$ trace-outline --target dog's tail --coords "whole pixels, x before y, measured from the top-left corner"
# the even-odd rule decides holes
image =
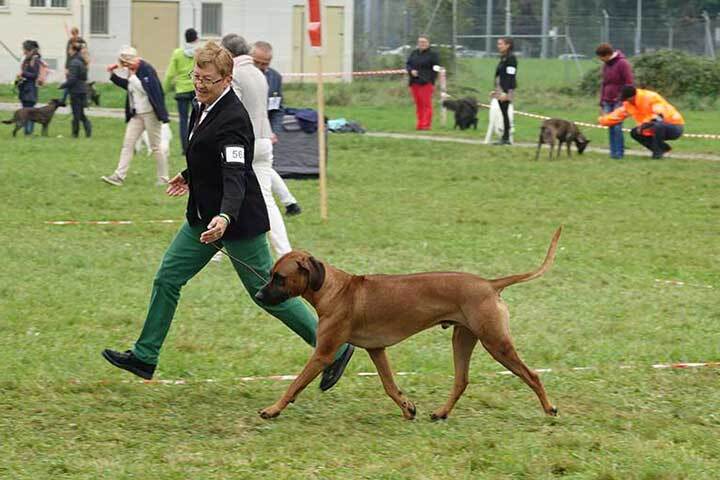
[[[505,288],[514,284],[530,281],[543,275],[551,266],[554,260],[558,242],[562,231],[562,226],[560,226],[554,234],[544,261],[542,265],[536,270],[531,272],[490,280],[491,285],[499,292]]]
[[[5,124],[11,124],[15,123],[15,120],[13,119],[9,119],[11,120],[3,120],[2,123]]]

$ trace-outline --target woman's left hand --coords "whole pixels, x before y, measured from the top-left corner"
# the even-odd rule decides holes
[[[227,219],[219,216],[215,216],[208,225],[207,230],[201,234],[200,239],[201,242],[206,244],[211,243],[217,241],[221,239],[228,225]]]

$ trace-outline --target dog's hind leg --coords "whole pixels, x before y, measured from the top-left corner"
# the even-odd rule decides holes
[[[508,329],[509,316],[505,304],[498,304],[497,317],[491,321],[485,320],[483,334],[480,339],[484,347],[492,357],[525,382],[536,394],[545,413],[553,416],[557,415],[557,408],[549,402],[543,385],[537,373],[528,368],[520,358],[515,349]]]
[[[471,356],[478,340],[476,336],[464,326],[456,325],[453,332],[453,352],[455,375],[454,384],[449,397],[445,405],[435,411],[431,416],[431,420],[438,420],[446,418],[464,392],[469,382],[469,368]]]
[[[48,123],[44,123],[43,125],[42,123],[42,130],[41,135],[44,136],[48,136],[48,129],[49,125]]]
[[[412,401],[406,398],[395,383],[386,353],[384,348],[377,349],[368,349],[367,351],[377,370],[383,385],[385,391],[401,409],[404,417],[409,420],[415,419],[416,409]]]
[[[536,161],[539,160],[539,156],[542,144],[543,144],[543,133],[542,130],[539,136],[538,142],[535,159]]]
[[[16,137],[18,131],[23,128],[23,127],[22,123],[16,123],[15,127],[13,131],[13,137]]]

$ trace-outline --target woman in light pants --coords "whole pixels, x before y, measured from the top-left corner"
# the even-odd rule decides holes
[[[133,155],[135,144],[144,131],[147,131],[151,150],[157,164],[157,185],[165,185],[168,181],[168,161],[161,148],[161,137],[162,123],[168,123],[169,119],[164,100],[164,95],[160,81],[154,68],[138,56],[136,50],[131,47],[123,47],[120,53],[118,63],[108,66],[107,70],[111,73],[111,81],[128,92],[125,107],[127,125],[118,165],[113,175],[101,177],[103,181],[116,186],[122,186],[127,175]],[[121,66],[128,70],[127,78],[120,77],[113,72]]]
[[[283,218],[273,196],[272,185],[273,176],[278,174],[272,169],[273,157],[273,148],[271,138],[260,138],[255,140],[254,147],[254,152],[253,167],[261,187],[264,200],[266,204],[270,225],[270,230],[268,234],[271,246],[279,257],[291,251],[291,247],[285,226]]]

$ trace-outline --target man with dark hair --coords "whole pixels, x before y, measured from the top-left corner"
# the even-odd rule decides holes
[[[163,82],[163,89],[167,95],[174,87],[175,93],[175,99],[177,103],[179,118],[179,129],[183,155],[187,152],[188,137],[187,133],[188,125],[188,119],[191,103],[195,95],[192,82],[189,76],[193,70],[194,64],[194,54],[199,45],[197,30],[189,27],[184,34],[186,43],[183,47],[175,49],[172,54]]]
[[[631,130],[631,137],[653,152],[652,158],[661,159],[663,155],[671,151],[670,145],[665,141],[679,139],[683,132],[684,120],[681,114],[659,94],[650,90],[638,89],[632,86],[624,86],[621,91],[620,98],[623,102],[621,106],[613,111],[599,118],[599,124],[606,126],[616,126],[629,116],[633,117],[638,125]]]
[[[620,107],[622,102],[619,98],[621,89],[627,85],[632,85],[634,82],[632,69],[621,50],[614,50],[610,44],[602,43],[596,49],[596,54],[603,63],[600,97],[601,113],[608,113]],[[609,128],[610,156],[614,159],[622,159],[624,152],[624,140],[622,128],[622,122]]]

